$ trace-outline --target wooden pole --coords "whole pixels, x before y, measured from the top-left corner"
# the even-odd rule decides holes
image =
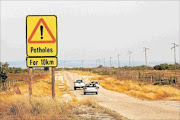
[[[176,47],[180,46],[174,43],[171,43],[175,46],[170,49],[174,49],[174,66],[175,68],[174,67],[175,71],[175,78],[176,76]]]
[[[52,67],[52,98],[55,98],[55,67]]]
[[[29,94],[31,98],[32,95],[32,68],[29,68]]]

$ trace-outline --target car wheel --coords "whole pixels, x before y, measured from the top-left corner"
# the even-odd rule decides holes
[[[96,92],[96,96],[98,93],[99,92]]]
[[[76,87],[74,87],[74,90],[76,90]]]
[[[85,95],[86,95],[85,91],[84,94]]]

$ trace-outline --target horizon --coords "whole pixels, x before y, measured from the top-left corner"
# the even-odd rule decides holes
[[[58,60],[58,64],[57,68],[78,68],[82,67],[82,60]],[[94,68],[99,66],[100,65],[104,66],[104,61],[101,61],[99,65],[99,63],[97,63],[98,65],[96,66],[96,60],[87,60],[83,61],[83,67],[86,68]],[[10,61],[8,62],[7,60],[8,65],[9,63],[9,67],[19,67],[25,69],[23,68],[27,68],[26,65],[26,61]],[[164,63],[158,62],[149,62],[149,67],[153,67],[157,65],[164,64],[174,64],[173,62],[169,63],[165,62]],[[141,64],[141,62],[139,61],[131,61],[132,63],[131,67],[142,66],[146,64]],[[130,61],[120,61],[120,67],[123,67],[128,66],[129,68],[129,64],[128,62]],[[116,60],[111,60],[111,67],[113,67],[117,68],[118,66],[118,61]],[[105,65],[105,67],[110,67],[110,62],[106,60]],[[2,63],[6,63],[7,62],[2,62]]]

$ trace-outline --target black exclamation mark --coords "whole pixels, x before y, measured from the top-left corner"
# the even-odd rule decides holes
[[[41,39],[43,39],[43,26],[41,24],[40,28],[41,34]]]

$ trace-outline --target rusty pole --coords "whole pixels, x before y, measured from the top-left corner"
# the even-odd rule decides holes
[[[32,67],[30,67],[29,70],[29,95],[31,98],[32,94]]]
[[[55,98],[55,67],[52,67],[52,98]]]

